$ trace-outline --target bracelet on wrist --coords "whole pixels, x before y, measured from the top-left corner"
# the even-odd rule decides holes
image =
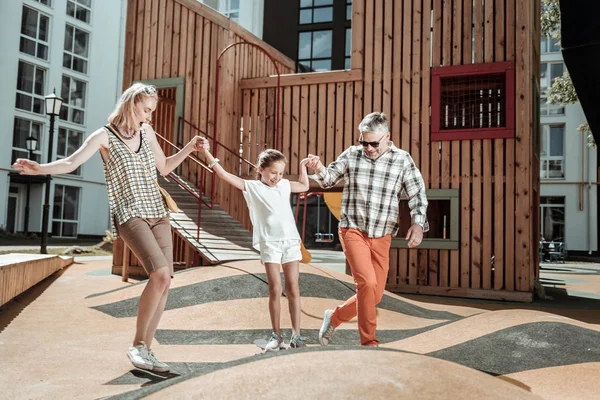
[[[220,162],[221,161],[217,158],[214,158],[214,159],[207,165],[209,169],[210,168],[215,167],[213,166]]]

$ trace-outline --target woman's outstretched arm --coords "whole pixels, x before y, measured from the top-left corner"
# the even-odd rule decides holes
[[[27,175],[67,174],[75,170],[81,165],[92,157],[101,147],[108,148],[108,135],[104,129],[99,129],[88,137],[79,149],[77,149],[71,156],[46,164],[42,164],[26,159],[17,159],[13,166],[20,174]]]

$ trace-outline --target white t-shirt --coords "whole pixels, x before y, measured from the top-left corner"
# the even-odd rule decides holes
[[[253,227],[253,247],[260,251],[259,242],[291,240],[300,240],[290,202],[291,188],[289,180],[281,179],[274,188],[267,185],[258,180],[246,180],[243,193],[250,212],[250,216]]]

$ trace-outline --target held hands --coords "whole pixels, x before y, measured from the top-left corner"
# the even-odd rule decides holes
[[[408,240],[408,246],[409,248],[413,248],[417,246],[422,242],[423,236],[423,227],[417,224],[413,224],[408,231],[406,237],[407,242]]]
[[[305,166],[308,168],[315,170],[317,172],[319,172],[323,169],[323,165],[317,155],[309,154],[307,158],[306,158],[301,161],[301,166],[305,161]]]
[[[12,167],[22,175],[36,175],[40,173],[40,166],[37,162],[26,159],[18,158]]]
[[[209,140],[203,137],[197,136],[195,136],[195,137],[191,139],[188,145],[192,147],[193,151],[198,151],[203,150],[207,153],[210,149],[210,147]]]

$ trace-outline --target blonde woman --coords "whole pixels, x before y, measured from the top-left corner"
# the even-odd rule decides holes
[[[172,244],[168,211],[155,181],[158,169],[163,176],[169,174],[192,152],[208,146],[208,140],[196,136],[179,152],[169,157],[165,156],[157,140],[155,132],[149,123],[159,100],[155,87],[136,82],[124,92],[108,120],[109,124],[93,132],[78,150],[66,158],[42,165],[27,159],[17,159],[12,168],[25,175],[66,174],[76,169],[99,151],[103,161],[114,236],[120,236],[141,262],[149,277],[139,301],[135,337],[127,355],[134,366],[142,369],[160,372],[167,372],[170,368],[155,356],[150,347],[165,306],[173,273]]]

